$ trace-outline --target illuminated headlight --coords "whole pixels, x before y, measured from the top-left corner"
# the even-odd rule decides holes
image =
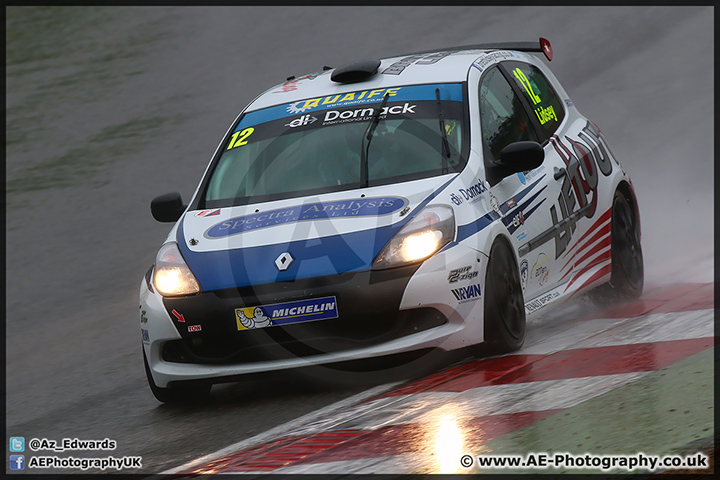
[[[378,269],[397,267],[413,263],[427,258],[439,250],[454,238],[455,228],[454,215],[451,207],[443,205],[434,205],[424,209],[402,228],[384,247],[373,262],[373,268]]]
[[[153,280],[155,287],[160,294],[164,296],[176,296],[192,294],[200,292],[200,287],[196,279],[185,262],[178,248],[176,243],[172,242],[162,246],[157,254]]]

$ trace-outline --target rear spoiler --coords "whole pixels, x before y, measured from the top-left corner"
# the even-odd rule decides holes
[[[439,49],[409,53],[396,56],[404,56],[419,55],[443,52],[453,52],[467,50],[512,50],[524,52],[543,52],[548,61],[552,61],[552,47],[547,39],[540,37],[538,42],[511,42],[489,43],[469,45],[449,47]]]

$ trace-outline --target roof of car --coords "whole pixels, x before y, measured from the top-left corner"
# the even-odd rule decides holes
[[[380,59],[376,74],[359,74],[365,79],[347,83],[332,81],[333,74],[342,68],[360,65],[360,69],[369,67],[374,69],[378,61],[369,60],[332,69],[328,67],[323,71],[299,77],[289,77],[284,83],[274,86],[255,99],[248,107],[249,111],[311,98],[328,96],[362,90],[376,90],[408,85],[462,82],[467,79],[468,73],[473,64],[479,66],[495,58],[528,58],[522,51],[542,51],[539,43],[523,42],[514,43],[473,45],[412,53]]]

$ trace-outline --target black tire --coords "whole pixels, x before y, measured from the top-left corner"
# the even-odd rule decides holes
[[[628,200],[622,192],[616,191],[613,201],[611,223],[611,240],[612,270],[610,282],[591,291],[591,297],[595,302],[620,301],[627,301],[639,298],[642,294],[644,283],[644,265],[638,225],[635,211]]]
[[[151,374],[145,353],[143,348],[143,357],[146,376],[151,390],[156,399],[163,403],[173,404],[194,403],[201,402],[207,398],[212,387],[212,383],[200,382],[187,383],[187,384],[165,388],[160,387],[155,384]]]
[[[526,325],[526,318],[523,294],[516,260],[506,240],[497,239],[491,249],[485,279],[484,320],[484,332],[486,345],[492,353],[505,353],[517,350],[524,344]]]

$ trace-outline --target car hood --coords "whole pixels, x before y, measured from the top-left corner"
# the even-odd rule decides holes
[[[456,175],[452,174],[405,183],[255,204],[205,210],[187,211],[179,221],[177,231],[177,241],[184,258],[204,291],[210,291],[367,270],[378,253],[399,229],[443,190]]]

